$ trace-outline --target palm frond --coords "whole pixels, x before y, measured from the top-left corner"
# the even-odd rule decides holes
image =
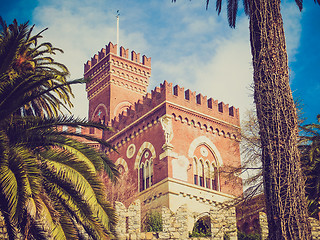
[[[216,3],[216,11],[218,12],[218,16],[221,12],[222,4],[222,0],[217,0]],[[207,7],[208,5],[208,0],[207,2]]]
[[[235,28],[236,22],[237,13],[238,9],[238,1],[240,0],[228,0],[227,7],[228,18],[229,26],[233,28]]]
[[[303,0],[295,0],[296,3],[300,11],[302,11],[303,7]]]

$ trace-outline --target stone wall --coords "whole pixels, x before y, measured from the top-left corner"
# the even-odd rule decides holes
[[[230,238],[230,240],[237,240],[237,236],[236,217],[236,212],[234,207],[230,208],[227,208],[227,206],[221,206],[210,210],[211,225],[212,239],[215,240],[219,240],[224,239],[224,235],[228,235]]]
[[[320,224],[319,220],[317,220],[313,218],[309,218],[309,221],[311,226],[312,238],[313,240],[318,239],[320,239]]]
[[[141,232],[141,214],[140,201],[136,200],[133,204],[130,205],[128,209],[120,202],[116,202],[115,208],[118,216],[118,224],[116,227],[117,235],[117,239],[122,240],[135,240],[142,239],[140,240],[167,239],[180,239],[182,240],[189,239],[188,224],[188,216],[193,213],[188,209],[186,204],[182,206],[174,213],[166,207],[162,207],[162,222],[163,228],[162,232],[153,233],[151,232]],[[235,208],[223,208],[222,206],[218,206],[209,210],[209,216],[211,219],[211,227],[212,237],[208,238],[191,238],[194,239],[199,239],[203,240],[205,239],[222,240],[227,233],[231,240],[237,240],[236,221],[236,217]]]
[[[259,212],[259,222],[261,230],[261,240],[266,240],[268,237],[268,232],[269,234],[268,227],[267,217],[266,213],[262,212]]]
[[[177,211],[175,214],[170,211],[167,207],[162,207],[162,216],[163,228],[163,232],[159,233],[160,240],[161,239],[188,239],[188,221],[187,223],[188,217],[188,212],[187,207],[186,205],[182,205]]]
[[[141,212],[140,201],[138,200],[134,202],[128,207],[128,209],[120,202],[115,202],[115,209],[118,216],[118,223],[116,228],[117,234],[117,236],[119,240],[133,239],[139,239],[140,235],[141,227]]]
[[[4,240],[10,239],[9,238],[8,234],[7,232],[5,220],[2,214],[0,212],[0,238]]]

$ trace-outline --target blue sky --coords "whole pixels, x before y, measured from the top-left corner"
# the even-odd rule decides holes
[[[80,78],[83,74],[83,64],[110,41],[116,43],[116,11],[120,9],[120,45],[152,58],[152,75],[149,90],[157,86],[165,80],[219,100],[239,108],[243,120],[246,111],[252,108],[253,104],[252,91],[250,87],[252,83],[252,70],[249,40],[248,19],[240,10],[238,16],[236,29],[228,28],[224,6],[219,17],[215,11],[215,2],[212,1],[208,11],[205,10],[205,1],[195,1],[179,0],[174,4],[169,0],[150,0],[146,1],[138,0],[93,0],[89,1],[79,0],[12,0],[1,4],[0,14],[6,22],[10,24],[15,17],[21,23],[29,20],[31,24],[35,24],[35,33],[47,27],[49,28],[44,34],[44,40],[52,42],[55,46],[63,49],[66,53],[58,55],[56,59],[68,66],[71,72],[71,78]],[[290,68],[291,86],[295,99],[301,102],[303,115],[307,123],[316,122],[316,115],[320,113],[320,6],[314,4],[314,0],[305,0],[304,5],[304,11],[300,13],[294,1],[283,1],[282,6]],[[84,86],[79,86],[74,89],[75,95],[73,114],[77,116],[87,117],[88,106]]]

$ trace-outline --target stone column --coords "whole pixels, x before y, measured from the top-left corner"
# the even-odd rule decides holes
[[[268,226],[267,217],[266,213],[262,212],[259,212],[259,221],[261,232],[261,240],[265,240],[268,239],[268,233],[269,235]]]
[[[231,240],[237,240],[237,238],[236,216],[235,207],[226,208],[225,206],[223,207],[217,207],[217,206],[210,210],[211,226],[212,239],[215,240],[223,240],[225,235],[229,236]]]

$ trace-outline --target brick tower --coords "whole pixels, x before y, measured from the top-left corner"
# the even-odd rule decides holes
[[[117,53],[117,45],[113,45],[111,42],[84,65],[84,77],[93,79],[86,85],[87,94],[89,101],[89,120],[99,120],[105,124],[109,124],[111,119],[118,115],[126,109],[131,106],[145,95],[149,84],[149,80],[151,69],[151,58],[147,58],[146,56],[142,56],[142,62],[140,62],[140,54],[133,51],[132,52],[129,60],[129,50],[122,47],[120,49],[120,57]]]

